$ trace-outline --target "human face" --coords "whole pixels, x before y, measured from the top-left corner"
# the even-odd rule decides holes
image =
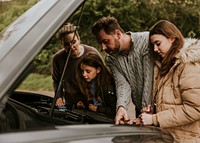
[[[96,38],[97,38],[98,41],[102,48],[102,50],[111,55],[112,54],[121,52],[120,51],[120,42],[116,34],[110,35],[106,34],[104,30],[102,30],[104,29],[100,30]]]
[[[155,34],[150,37],[150,41],[154,46],[154,51],[160,55],[161,57],[165,57],[166,53],[168,52],[171,47],[173,42],[174,42],[174,38],[168,38],[160,34]]]
[[[91,82],[97,75],[101,70],[100,66],[99,68],[97,68],[83,64],[81,64],[81,66],[82,74],[84,78],[87,82]]]
[[[74,56],[78,56],[80,53],[80,48],[79,47],[80,43],[80,39],[76,36],[74,38],[74,33],[69,33],[71,34],[67,34],[63,37],[62,41],[62,45],[65,50],[66,50],[67,52],[70,47],[71,44],[71,50],[72,48],[71,55]]]

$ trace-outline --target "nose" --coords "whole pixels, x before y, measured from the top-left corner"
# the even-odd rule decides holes
[[[76,48],[76,47],[73,43],[71,46],[72,50],[75,50]]]
[[[82,74],[85,79],[87,76],[87,74],[84,70]]]
[[[106,45],[102,43],[101,46],[103,51],[104,51],[108,48],[107,47]]]
[[[154,47],[154,52],[158,52],[158,48],[155,44]]]

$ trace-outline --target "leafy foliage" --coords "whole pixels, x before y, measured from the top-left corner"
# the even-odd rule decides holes
[[[146,31],[155,23],[159,20],[164,19],[168,20],[174,23],[178,27],[185,37],[193,37],[197,38],[200,37],[200,0],[87,0],[85,4],[84,11],[81,19],[79,32],[81,37],[82,42],[95,47],[100,50],[99,46],[92,34],[90,29],[95,21],[101,17],[110,15],[116,17],[118,21],[122,27],[125,31]],[[35,60],[37,67],[35,72],[40,73],[50,74],[51,64],[52,57],[54,53],[60,49],[59,40],[54,36],[46,47]],[[15,19],[31,6],[40,0],[29,0],[17,6],[14,6],[4,13],[0,14],[0,31],[6,27],[9,23]],[[76,25],[77,21],[80,14],[80,10],[79,10],[68,20]],[[102,52],[103,55],[106,54]]]
[[[19,87],[18,90],[26,90],[28,89],[32,91],[38,90],[36,91],[53,91],[52,80],[51,76],[44,75],[38,74],[30,74]]]

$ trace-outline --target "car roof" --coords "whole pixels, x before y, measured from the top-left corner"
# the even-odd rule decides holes
[[[4,30],[0,34],[0,101],[4,96],[9,90],[31,62],[44,46],[62,25],[85,0],[42,0],[32,7],[16,20]]]

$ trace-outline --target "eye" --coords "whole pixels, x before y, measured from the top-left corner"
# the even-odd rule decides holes
[[[156,47],[157,46],[160,46],[161,43],[159,42],[155,42]]]
[[[90,70],[86,70],[86,71],[88,74],[92,72]]]
[[[103,40],[102,43],[106,45],[109,43],[109,40]]]
[[[105,40],[104,43],[104,44],[108,44],[109,42],[109,40]]]
[[[70,44],[75,44],[76,42],[76,40],[74,40],[70,42],[72,43]]]

